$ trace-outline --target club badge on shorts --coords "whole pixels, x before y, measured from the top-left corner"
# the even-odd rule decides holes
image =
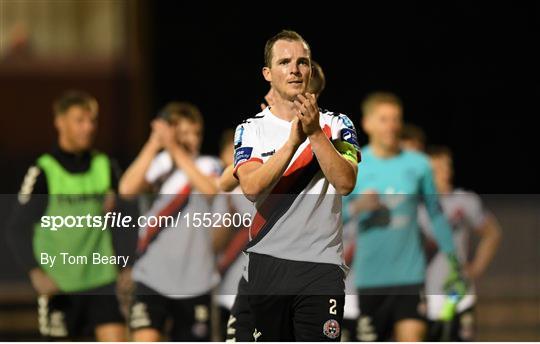
[[[329,319],[331,320],[326,321],[323,326],[323,334],[327,337],[331,339],[335,339],[339,337],[340,333],[340,327],[339,322],[333,319]]]

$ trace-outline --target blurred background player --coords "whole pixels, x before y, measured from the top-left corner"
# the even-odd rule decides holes
[[[345,280],[345,295],[344,316],[342,330],[342,341],[357,341],[358,320],[360,313],[360,306],[358,302],[358,297],[355,282],[353,263],[353,259],[355,253],[358,227],[356,219],[354,217],[345,223],[344,222],[343,231],[344,260],[349,269],[349,270]]]
[[[251,317],[246,295],[239,295],[235,292],[234,304],[231,309],[232,315],[228,321],[227,336],[227,340],[249,341],[253,340],[253,327],[251,321]],[[236,193],[241,193],[238,181],[233,175],[233,165],[227,162],[233,159],[233,154],[228,157],[229,151],[222,151],[222,157],[225,152],[225,157],[221,160],[225,162],[227,167],[220,178],[220,186],[222,190],[229,191],[234,189]],[[318,100],[326,85],[326,79],[322,68],[317,62],[312,60],[312,72],[308,87],[308,92],[313,93]],[[249,237],[244,234],[238,233],[237,235],[238,239],[232,242],[227,251],[232,252],[243,250],[249,241]],[[274,100],[271,87],[265,98],[266,104],[261,102],[261,110],[272,107]],[[237,291],[240,288],[245,287],[247,283],[241,274],[242,270],[232,270],[236,273],[241,272],[234,279],[239,282],[239,287],[232,289]],[[243,260],[243,266],[246,262],[245,257],[237,254],[238,259]],[[243,236],[244,244],[240,247],[240,236]],[[227,286],[223,292],[229,293],[231,288]],[[234,146],[231,138],[230,147],[234,150]],[[243,196],[233,196],[235,200],[239,197],[244,198]],[[232,277],[228,277],[223,280],[228,281]],[[244,200],[239,200],[242,204]],[[233,272],[228,273],[232,276]]]
[[[55,127],[58,133],[58,141],[51,151],[40,156],[28,170],[21,187],[16,205],[7,229],[13,252],[29,275],[32,284],[39,296],[38,300],[39,328],[42,335],[51,339],[84,338],[94,335],[97,341],[124,341],[126,331],[115,291],[118,269],[115,265],[103,264],[62,264],[60,253],[65,252],[91,259],[94,252],[107,256],[114,255],[112,231],[92,228],[59,228],[55,231],[40,226],[41,216],[101,216],[105,213],[113,210],[114,200],[111,195],[117,188],[120,171],[116,164],[105,154],[93,149],[98,117],[98,103],[94,97],[82,91],[67,91],[54,102],[53,109]],[[43,252],[57,257],[55,265],[41,264],[40,256]]]
[[[471,282],[479,278],[484,272],[494,257],[501,239],[501,231],[497,221],[493,215],[485,210],[479,196],[472,192],[454,188],[453,181],[453,161],[450,149],[443,146],[430,146],[427,150],[433,170],[435,182],[443,210],[449,220],[453,230],[453,237],[457,252],[457,256],[464,269],[464,273]],[[431,321],[428,341],[474,341],[475,318],[473,313],[476,300],[474,285],[470,284],[466,294],[460,299],[453,299],[445,294],[444,286],[445,278],[449,271],[448,263],[443,254],[438,252],[429,263],[426,273],[426,290],[428,305],[428,317]],[[419,213],[419,222],[430,240],[433,240],[433,226],[422,206]],[[470,253],[471,241],[471,234],[478,236],[479,240],[477,247],[472,258]]]
[[[426,141],[426,137],[425,133],[422,128],[416,125],[408,123],[404,123],[402,127],[401,132],[401,144],[402,148],[419,152],[423,152],[425,149]]]
[[[453,262],[452,269],[458,269],[454,256],[454,248],[450,227],[440,208],[428,159],[422,154],[401,149],[399,140],[402,124],[402,105],[398,97],[390,93],[377,92],[367,96],[362,105],[363,116],[362,125],[369,138],[369,145],[362,149],[364,167],[359,172],[355,189],[346,199],[344,206],[345,219],[358,215],[358,228],[357,241],[353,265],[361,310],[358,326],[358,339],[365,341],[383,341],[392,338],[398,341],[422,341],[426,333],[425,304],[423,293],[425,273],[425,261],[422,244],[419,238],[420,231],[417,221],[417,208],[421,197],[424,202],[430,217],[435,224],[435,236],[440,248]],[[459,282],[458,276],[453,276],[452,285]]]
[[[211,291],[216,285],[219,278],[215,270],[215,257],[213,249],[211,228],[197,228],[182,217],[176,227],[148,226],[139,230],[138,257],[133,269],[133,279],[136,283],[135,299],[130,312],[129,325],[133,332],[133,339],[139,341],[159,341],[163,332],[169,340],[208,341],[211,337]],[[119,191],[128,198],[149,190],[153,186],[159,189],[158,194],[146,216],[177,216],[177,214],[210,213],[212,199],[218,191],[217,179],[221,169],[218,159],[198,155],[203,136],[203,118],[198,108],[188,102],[173,102],[165,106],[158,119],[152,121],[152,133],[136,159],[121,178]],[[173,322],[169,332],[164,330],[167,321]]]
[[[248,321],[248,315],[237,315],[230,318],[231,312],[237,293],[238,286],[246,263],[242,252],[249,240],[248,228],[242,226],[236,227],[232,224],[229,228],[224,227],[215,231],[214,240],[214,247],[219,253],[217,263],[218,270],[222,278],[216,292],[216,302],[219,308],[220,324],[219,328],[220,340],[229,340],[248,341],[252,340],[253,327],[248,325],[244,326],[237,324]],[[254,210],[251,202],[244,197],[239,185],[230,192],[221,193],[214,201],[213,212],[223,215],[228,214],[232,215],[251,216]],[[220,160],[224,166],[232,165],[234,153],[233,141],[234,137],[234,130],[230,129],[223,132],[220,144]]]

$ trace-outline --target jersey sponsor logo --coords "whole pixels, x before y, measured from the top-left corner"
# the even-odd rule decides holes
[[[354,129],[345,128],[341,130],[340,137],[342,141],[347,142],[353,145],[356,149],[360,150],[356,133]]]
[[[235,132],[234,139],[234,147],[235,149],[240,147],[242,143],[242,138],[244,130],[244,127],[242,126],[238,126]]]
[[[272,151],[262,153],[261,156],[264,157],[270,156],[274,154],[275,154],[275,148],[274,150],[270,150]]]
[[[343,123],[347,128],[352,129],[354,130],[355,128],[353,122],[345,115],[341,114],[338,116],[341,120],[342,118]]]
[[[253,149],[252,147],[241,147],[236,149],[235,154],[234,165],[236,166],[240,163],[249,160],[251,157]]]
[[[331,339],[335,339],[339,337],[340,333],[340,327],[339,322],[334,319],[329,319],[331,320],[326,321],[323,326],[323,334],[327,337]]]

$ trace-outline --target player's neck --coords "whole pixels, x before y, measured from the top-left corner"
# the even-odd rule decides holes
[[[381,158],[390,158],[399,154],[400,150],[401,150],[399,146],[394,147],[378,145],[374,143],[371,143],[370,145],[375,156]]]
[[[279,97],[275,97],[277,98],[271,108],[271,112],[277,117],[283,120],[290,122],[295,118],[296,111],[295,106],[293,102],[286,99]]]
[[[444,184],[438,185],[437,189],[438,189],[439,194],[449,194],[453,192],[453,185],[450,183],[446,184]]]
[[[73,147],[68,141],[68,140],[63,137],[59,137],[58,142],[58,147],[59,147],[61,151],[72,154],[77,155],[84,153],[84,151],[82,151]]]

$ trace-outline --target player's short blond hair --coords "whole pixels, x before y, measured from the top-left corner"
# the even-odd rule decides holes
[[[391,104],[397,106],[402,111],[402,103],[400,98],[396,95],[390,92],[386,92],[378,91],[379,92],[374,92],[367,95],[364,99],[361,105],[362,115],[364,119],[371,114],[374,110],[377,105],[384,104]]]
[[[200,124],[202,126],[204,126],[204,121],[201,112],[197,106],[189,102],[185,101],[174,101],[166,104],[160,112],[160,116],[164,119],[170,122],[181,119],[186,119],[192,122]]]
[[[97,114],[99,109],[97,101],[95,97],[86,92],[78,90],[68,90],[63,93],[54,101],[53,106],[53,113],[55,117],[63,115],[73,106],[77,106],[81,107],[86,110],[93,112]]]
[[[311,59],[311,50],[308,43],[304,39],[301,35],[294,31],[290,30],[283,30],[266,41],[264,52],[264,58],[265,66],[270,68],[271,66],[273,54],[273,47],[277,41],[281,40],[292,41],[299,41],[303,43],[307,48],[310,57]]]

